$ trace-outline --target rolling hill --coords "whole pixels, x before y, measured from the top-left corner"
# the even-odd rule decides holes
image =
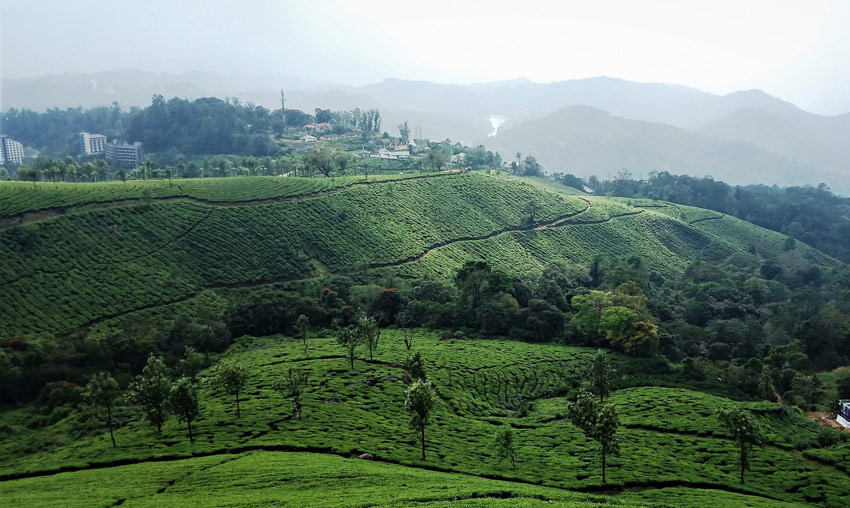
[[[390,272],[405,277],[450,276],[467,260],[489,258],[498,267],[521,273],[538,272],[553,260],[587,264],[596,256],[641,256],[660,274],[680,273],[696,259],[721,260],[736,251],[754,250],[767,259],[781,253],[784,236],[707,210],[705,219],[735,226],[736,235],[720,236],[704,222],[661,213],[657,203],[647,208],[612,199],[560,194],[521,180],[470,174],[439,173],[380,179],[298,179],[262,178],[143,183],[137,186],[115,183],[80,185],[69,184],[29,186],[16,182],[4,183],[0,195],[14,195],[1,207],[9,214],[0,218],[0,255],[4,260],[0,274],[5,289],[0,306],[3,339],[65,334],[127,313],[191,299],[207,289],[253,286],[351,270]],[[806,247],[801,254],[817,264],[832,264],[833,259]],[[540,207],[533,224],[525,224],[524,207],[532,200]]]
[[[845,449],[797,410],[769,401],[745,400],[734,380],[715,378],[654,358],[610,354],[617,373],[608,400],[619,414],[621,455],[610,458],[607,484],[601,478],[597,445],[564,417],[571,392],[583,382],[595,348],[471,336],[421,328],[384,327],[374,355],[358,350],[351,365],[332,330],[316,329],[305,342],[277,333],[238,336],[220,357],[210,353],[206,361],[238,363],[248,369],[239,418],[231,396],[213,381],[215,365],[198,373],[201,408],[190,443],[184,424],[171,417],[159,435],[131,405],[117,410],[116,448],[96,414],[62,403],[62,396],[79,397],[79,386],[61,380],[32,403],[5,407],[0,416],[0,499],[12,506],[346,506],[555,506],[694,507],[841,506],[850,492]],[[743,263],[841,267],[837,261],[802,244],[789,251],[785,236],[712,211],[656,201],[587,196],[545,180],[447,171],[329,179],[261,177],[87,184],[0,182],[1,344],[32,363],[47,351],[76,366],[108,349],[119,353],[106,361],[129,365],[139,353],[134,335],[156,344],[170,339],[150,326],[158,317],[216,313],[232,303],[257,301],[266,289],[295,286],[335,274],[398,282],[453,280],[464,262],[483,259],[510,274],[539,273],[554,261],[589,266],[595,258],[641,257],[656,278],[677,277],[698,262],[709,265],[735,258]],[[423,460],[404,409],[409,380],[403,365],[413,350],[420,353],[436,391]],[[763,430],[766,446],[755,450],[746,483],[740,483],[735,445],[717,413],[728,406],[750,410]],[[293,416],[292,405],[274,386],[292,368],[308,374],[301,418]],[[506,422],[516,430],[517,468],[492,456],[493,432]]]

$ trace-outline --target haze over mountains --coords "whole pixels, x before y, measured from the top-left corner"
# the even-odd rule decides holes
[[[407,120],[411,126],[419,126],[423,137],[484,144],[511,160],[516,152],[535,156],[548,171],[568,171],[578,175],[607,177],[624,168],[637,175],[659,170],[703,176],[710,175],[734,184],[761,183],[784,185],[828,183],[835,191],[850,194],[850,113],[833,116],[816,115],[757,89],[720,96],[683,86],[653,83],[638,83],[604,77],[539,84],[522,79],[470,85],[439,84],[423,81],[388,80],[359,87],[317,82],[290,76],[237,77],[211,73],[159,74],[128,70],[87,75],[77,74],[2,80],[2,110],[12,107],[42,110],[51,107],[92,107],[117,102],[123,107],[149,105],[151,94],[193,98],[205,96],[233,97],[272,109],[279,109],[279,89],[286,90],[287,106],[308,111],[318,107],[334,109],[379,108],[384,116],[383,129],[394,135],[398,123]],[[506,117],[507,121],[496,136],[491,135],[490,115]]]

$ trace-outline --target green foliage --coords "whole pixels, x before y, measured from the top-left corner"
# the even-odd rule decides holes
[[[119,385],[111,375],[105,371],[94,375],[86,386],[83,396],[86,401],[91,405],[100,407],[105,413],[105,420],[108,426],[113,447],[116,447],[113,428],[113,411],[114,403],[121,393]]]
[[[593,358],[590,364],[589,372],[591,392],[597,395],[601,403],[607,397],[612,389],[611,385],[614,377],[614,370],[607,354],[600,349]]]
[[[185,377],[181,377],[172,385],[169,398],[169,403],[171,411],[177,416],[178,421],[185,422],[187,426],[188,435],[190,442],[194,442],[194,438],[192,430],[192,423],[200,414],[198,394],[195,384],[190,378]]]
[[[249,376],[249,370],[243,365],[229,362],[225,362],[218,365],[215,370],[214,382],[227,394],[235,397],[236,409],[236,417],[241,419],[240,399],[240,395],[243,391]]]
[[[162,427],[169,413],[168,403],[171,387],[171,372],[160,357],[150,355],[141,374],[130,386],[131,395],[130,400],[134,403],[142,407],[149,422],[156,428],[158,433],[162,433]]]
[[[184,357],[179,361],[178,370],[181,375],[187,377],[192,380],[196,380],[197,374],[205,367],[207,362],[205,356],[197,351],[193,346],[186,346],[184,352]]]
[[[506,459],[510,461],[512,468],[516,469],[515,457],[516,455],[515,434],[511,424],[505,424],[498,428],[493,437],[494,454],[499,461]]]
[[[423,360],[420,352],[416,352],[412,357],[409,356],[404,360],[403,365],[404,370],[409,374],[412,380],[418,380],[425,381],[427,378]]]
[[[580,391],[575,401],[568,406],[568,414],[571,422],[583,431],[586,436],[596,441],[600,444],[602,471],[602,483],[606,482],[607,456],[617,456],[620,452],[617,430],[619,426],[619,422],[614,405],[598,403],[592,395],[584,391]]]
[[[304,351],[305,356],[308,351],[308,345],[307,341],[310,323],[309,324],[309,319],[306,315],[302,314],[298,316],[295,325],[295,329],[297,333],[298,337],[300,337],[303,343]]]
[[[293,400],[293,413],[296,418],[301,418],[301,396],[307,386],[309,378],[309,371],[289,368],[285,377],[278,379],[273,385],[275,390],[279,392],[284,397],[291,397]]]
[[[345,327],[340,327],[335,330],[337,343],[344,348],[349,363],[350,369],[354,369],[354,363],[357,356],[357,350],[362,342],[362,336],[353,324]]]
[[[378,340],[380,336],[378,325],[375,319],[370,316],[361,316],[356,323],[354,333],[359,336],[358,342],[365,343],[368,349],[370,362],[373,359],[374,353],[378,346]]]
[[[430,381],[419,379],[415,379],[405,393],[406,393],[405,407],[410,414],[409,423],[410,428],[417,431],[421,446],[422,456],[422,460],[426,460],[426,450],[425,429],[429,421],[432,408],[433,408],[436,396],[435,392]]]
[[[750,469],[752,449],[757,446],[762,446],[764,441],[760,427],[753,417],[751,413],[738,407],[732,407],[721,411],[719,415],[725,425],[727,430],[739,448],[740,470],[740,482],[744,484],[744,471]]]

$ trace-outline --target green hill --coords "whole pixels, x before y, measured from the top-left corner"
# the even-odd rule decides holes
[[[198,190],[194,196],[181,198],[164,181],[148,186],[158,191],[142,200],[108,206],[91,203],[127,197],[113,192],[123,184],[60,185],[50,191],[60,195],[59,203],[75,203],[45,217],[28,216],[25,222],[0,229],[0,282],[5,287],[0,300],[1,339],[61,335],[124,314],[193,298],[205,289],[241,287],[296,280],[348,270],[376,270],[411,277],[450,275],[467,260],[487,258],[497,267],[518,273],[538,271],[554,260],[585,264],[597,256],[642,256],[653,270],[665,275],[680,273],[695,260],[722,260],[734,252],[750,250],[767,259],[781,254],[784,236],[714,212],[688,211],[659,203],[643,205],[620,200],[559,194],[526,182],[473,174],[442,174],[432,178],[386,179],[372,185],[355,185],[366,181],[339,179],[331,192],[326,185],[286,179],[240,178],[181,183],[181,187]],[[3,182],[0,195],[14,194],[18,205],[4,205],[7,210],[50,208],[40,197],[46,191]],[[833,259],[803,246],[796,253],[815,264],[833,265]],[[532,201],[538,204],[534,224],[526,223],[525,207]],[[232,197],[225,192],[232,185]]]
[[[399,331],[385,330],[375,360],[358,359],[352,371],[334,338],[311,338],[305,355],[300,341],[276,336],[259,339],[243,338],[224,358],[250,366],[250,376],[242,403],[242,418],[236,419],[233,398],[202,382],[202,415],[195,428],[195,444],[185,438],[185,426],[171,418],[160,437],[146,422],[132,422],[116,431],[117,449],[111,446],[108,433],[96,432],[89,437],[74,437],[74,417],[45,429],[29,430],[14,426],[14,412],[5,414],[0,421],[15,431],[2,439],[0,495],[21,501],[15,506],[86,505],[90,498],[70,495],[66,489],[70,482],[84,482],[105,505],[122,498],[127,505],[182,504],[194,489],[213,489],[211,502],[238,506],[296,495],[295,486],[304,481],[307,499],[325,494],[331,499],[374,481],[388,482],[382,494],[359,489],[335,502],[342,506],[391,504],[392,500],[428,501],[486,499],[475,503],[500,505],[498,498],[519,498],[531,506],[554,499],[566,506],[623,501],[624,506],[781,506],[783,502],[816,502],[838,507],[850,492],[846,472],[813,454],[793,450],[787,440],[818,436],[818,425],[773,403],[743,403],[682,388],[648,387],[623,388],[611,395],[621,420],[621,456],[610,461],[608,486],[601,487],[597,446],[563,418],[566,405],[560,394],[595,350],[499,340],[441,340],[438,333],[414,330],[414,347],[424,355],[426,370],[437,385],[438,400],[427,435],[428,458],[422,461],[405,413],[403,371],[399,364],[408,353]],[[746,484],[739,484],[735,447],[715,417],[716,410],[736,403],[753,410],[767,430],[767,446],[756,450]],[[272,381],[294,365],[311,373],[301,420],[292,417],[292,402],[271,389]],[[490,445],[495,428],[508,421],[517,431],[517,468],[495,460]],[[640,360],[617,357],[621,386],[651,382],[664,383],[665,376],[652,375]],[[368,453],[382,464],[339,458]],[[596,502],[576,493],[601,491]],[[523,400],[533,404],[525,415],[520,409]],[[438,475],[434,470],[464,475]]]
[[[542,180],[468,173],[434,173],[333,179],[247,178],[73,185],[0,183],[0,284],[0,384],[6,405],[0,413],[0,499],[12,506],[248,506],[284,504],[311,506],[668,506],[672,507],[781,506],[811,503],[838,508],[849,495],[846,443],[788,406],[756,399],[762,373],[777,385],[798,374],[802,346],[783,337],[783,321],[798,319],[792,312],[819,312],[817,302],[841,283],[842,264],[782,235],[716,212],[663,202],[587,196]],[[615,344],[578,329],[569,331],[581,347],[541,342],[564,334],[543,335],[551,321],[561,327],[580,314],[552,286],[562,282],[576,296],[600,295],[638,318],[661,322],[666,358],[643,351],[612,355],[618,372],[610,400],[619,415],[621,456],[609,458],[608,484],[602,482],[597,445],[564,417],[569,399],[586,380],[587,365],[597,346]],[[95,371],[110,370],[125,388],[153,351],[177,368],[185,346],[204,344],[207,365],[226,359],[249,368],[241,418],[208,369],[200,373],[201,412],[190,443],[183,424],[171,417],[158,435],[134,405],[119,405],[114,449],[100,417],[81,403],[80,387]],[[397,319],[399,287],[409,296],[405,312],[427,314],[408,329],[414,345],[406,348],[400,326],[385,322],[376,354],[368,360],[362,346],[352,369],[332,330],[337,318],[348,323],[382,297]],[[422,459],[403,404],[409,381],[401,364],[414,351],[421,353],[438,395],[427,431],[427,460]],[[734,405],[750,411],[764,432],[765,446],[755,450],[746,483],[740,483],[736,448],[717,413]],[[492,294],[473,313],[466,310],[462,288],[450,286],[470,261],[485,260],[497,270],[473,273]],[[300,420],[273,386],[291,367],[310,373]],[[569,284],[570,267],[589,281],[597,258],[604,258],[609,277],[631,267],[647,288],[617,282]],[[493,459],[493,433],[506,422],[516,430],[517,467]],[[741,318],[759,314],[778,352],[772,357],[745,349],[754,333]],[[317,312],[306,352],[300,341],[285,336],[298,314]],[[836,357],[825,342],[806,342],[806,354]],[[510,312],[513,324],[496,333],[484,326]],[[678,298],[682,309],[666,308]]]

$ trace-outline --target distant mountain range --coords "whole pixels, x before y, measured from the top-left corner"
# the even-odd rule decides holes
[[[459,85],[393,79],[358,87],[316,82],[286,75],[243,77],[206,72],[163,74],[129,70],[86,75],[80,74],[2,80],[0,100],[3,110],[13,107],[41,110],[51,107],[90,107],[117,102],[124,107],[148,105],[153,94],[192,98],[205,96],[234,97],[273,109],[279,108],[279,90],[286,90],[287,106],[310,111],[317,107],[336,109],[379,108],[384,116],[383,129],[394,134],[396,125],[404,121],[421,128],[421,136],[487,145],[511,159],[516,151],[536,156],[547,170],[606,176],[627,167],[634,175],[658,169],[701,176],[707,173],[731,183],[814,184],[824,181],[839,192],[850,192],[850,113],[836,116],[816,115],[756,89],[718,96],[685,86],[653,83],[639,83],[604,77],[539,84],[522,79],[491,83]],[[490,114],[508,119],[496,137],[490,137]]]

